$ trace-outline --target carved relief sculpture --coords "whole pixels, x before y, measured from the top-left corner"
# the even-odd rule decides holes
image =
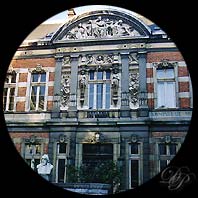
[[[64,107],[68,105],[70,94],[70,87],[69,76],[65,76],[67,77],[63,77],[63,81],[61,91],[61,105]]]
[[[132,73],[130,76],[129,81],[130,79],[129,86],[130,100],[133,105],[137,105],[138,101],[139,84],[139,73]]]
[[[105,38],[118,37],[116,38],[123,37],[132,36],[134,37],[141,36],[139,32],[133,27],[126,22],[121,19],[115,19],[111,17],[107,18],[107,17],[98,16],[98,17],[94,19],[90,19],[87,21],[79,23],[77,26],[68,31],[66,35],[61,39],[65,40],[69,40],[84,39],[90,39]]]
[[[80,58],[80,63],[78,64],[83,65],[105,65],[113,63],[114,59],[114,55],[112,54],[108,54],[102,55],[104,54],[97,55],[99,54],[95,55],[95,54],[93,55],[90,54],[86,55],[82,55],[81,60]]]

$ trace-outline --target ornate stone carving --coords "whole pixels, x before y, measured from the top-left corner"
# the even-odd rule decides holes
[[[138,99],[139,85],[139,73],[132,73],[129,78],[130,82],[129,81],[129,86],[130,100],[133,105],[136,105],[138,103]]]
[[[63,66],[70,65],[70,56],[64,56],[62,63]]]
[[[138,64],[138,62],[137,53],[131,53],[129,56],[129,64]]]
[[[117,69],[114,69],[113,71],[114,73],[112,75],[111,85],[112,93],[112,99],[114,104],[116,105],[118,100],[118,95],[119,83],[120,79],[119,74]]]
[[[84,70],[82,70],[80,76],[79,77],[79,81],[80,95],[80,99],[81,105],[83,105],[85,96],[85,89],[87,85],[87,78]]]
[[[68,105],[70,94],[70,83],[69,76],[63,76],[63,81],[61,91],[61,105],[64,107]]]
[[[87,54],[89,55],[82,55],[80,61],[80,65],[105,65],[115,63],[113,62],[118,61],[117,58],[118,60],[118,56],[111,54],[104,54],[106,55],[100,54],[93,55]]]
[[[43,69],[41,64],[37,64],[36,68],[33,70],[32,69],[32,73],[43,73],[47,72]]]
[[[141,36],[141,34],[133,27],[129,24],[121,19],[119,19],[111,17],[103,16],[105,17],[100,16],[96,17],[92,19],[82,22],[81,22],[76,26],[69,30],[66,34],[62,39],[65,40],[87,39],[92,39],[107,38],[118,37],[116,38],[123,37],[134,37]]]
[[[174,68],[172,67],[176,66],[177,63],[176,62],[172,63],[168,61],[170,60],[166,59],[163,59],[163,61],[162,59],[160,63],[153,63],[154,66],[158,69],[163,69]]]

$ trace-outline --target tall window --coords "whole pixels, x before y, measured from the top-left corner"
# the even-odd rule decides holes
[[[142,169],[140,168],[141,162],[141,144],[137,142],[133,143],[132,142],[129,146],[129,188],[134,188],[140,185],[141,181],[141,174],[140,176]]]
[[[163,170],[169,163],[172,158],[176,155],[178,148],[178,144],[176,143],[159,143],[158,146],[159,162],[159,171]]]
[[[6,76],[5,85],[4,83],[3,98],[3,110],[6,111],[13,111],[15,106],[14,105],[15,95],[16,79],[16,73],[14,72],[10,73]]]
[[[176,92],[175,83],[174,68],[158,68],[157,71],[157,107],[172,108],[176,107]]]
[[[107,71],[90,71],[89,74],[89,109],[109,109],[110,107],[110,83],[111,73],[108,69]]]
[[[45,110],[45,100],[46,82],[46,73],[42,72],[44,73],[32,73],[31,80],[31,88],[30,105],[30,110],[35,111],[40,111]]]
[[[57,143],[57,153],[56,170],[56,182],[60,183],[64,183],[66,180],[66,156],[67,150],[66,148],[67,144],[63,142],[59,142],[61,143]]]
[[[24,155],[25,160],[30,167],[34,170],[36,171],[36,166],[40,163],[41,153],[42,152],[41,145],[40,143],[32,143],[28,142],[30,143],[25,143],[25,157]]]

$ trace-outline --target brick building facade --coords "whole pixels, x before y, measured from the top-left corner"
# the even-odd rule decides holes
[[[143,19],[131,14],[109,9],[108,10],[88,12],[70,19],[65,23],[54,28],[54,31],[37,40],[22,43],[11,61],[4,87],[4,112],[7,126],[11,137],[19,152],[30,166],[33,161],[38,164],[42,154],[47,153],[54,167],[51,176],[50,181],[57,184],[66,184],[68,176],[67,165],[72,165],[77,168],[84,164],[96,165],[98,161],[113,160],[122,169],[121,189],[131,189],[147,181],[161,171],[176,154],[185,138],[191,118],[193,102],[191,82],[186,63],[181,54],[171,39],[158,27],[154,24],[147,24]]]

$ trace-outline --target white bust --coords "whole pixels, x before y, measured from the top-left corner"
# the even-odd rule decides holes
[[[49,158],[47,154],[44,154],[41,158],[40,164],[37,165],[37,170],[38,174],[42,176],[46,179],[48,180],[49,178],[49,174],[50,174],[53,167],[53,165],[49,163]]]

